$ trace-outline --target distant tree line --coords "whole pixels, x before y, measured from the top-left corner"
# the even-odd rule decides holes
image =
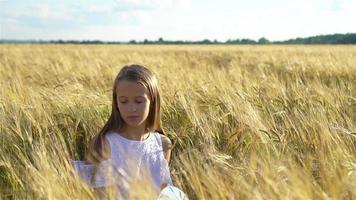
[[[343,34],[323,35],[315,36],[304,38],[300,38],[292,39],[280,42],[276,42],[274,43],[291,44],[356,44],[356,33],[349,33],[347,34]]]
[[[127,42],[111,41],[109,42],[97,40],[35,40],[0,40],[0,43],[26,43],[49,44],[356,44],[356,33],[346,33],[348,34],[343,34],[321,35],[304,38],[291,39],[283,41],[270,41],[266,38],[262,37],[256,41],[251,39],[228,39],[227,41],[223,42],[216,40],[212,40],[206,39],[199,41],[189,41],[177,40],[173,41],[169,40],[165,40],[161,37],[157,40],[151,40],[145,39],[142,41],[131,40]]]

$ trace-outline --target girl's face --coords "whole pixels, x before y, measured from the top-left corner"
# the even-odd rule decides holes
[[[128,126],[133,126],[135,127],[141,125],[145,126],[145,121],[147,118],[149,113],[150,103],[149,97],[149,93],[148,89],[141,84],[137,82],[122,80],[118,82],[116,94],[117,94],[117,105],[120,112],[121,116]]]

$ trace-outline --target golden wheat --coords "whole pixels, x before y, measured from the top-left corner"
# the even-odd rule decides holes
[[[112,85],[115,75],[124,64],[135,63],[146,65],[157,74],[163,99],[162,108],[162,119],[164,128],[174,143],[170,166],[174,184],[186,192],[191,199],[356,199],[356,46],[194,46],[190,45],[174,46],[76,45],[0,45],[0,122],[1,126],[0,173],[0,192],[2,198],[23,199],[95,199],[93,192],[74,175],[68,159],[83,159],[90,138],[98,132],[110,114]]]

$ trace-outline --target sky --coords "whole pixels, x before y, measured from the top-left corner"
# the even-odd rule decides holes
[[[337,33],[356,33],[356,0],[85,0],[59,0],[55,1],[47,0],[40,1],[36,0],[0,0],[0,39],[35,40],[91,40],[114,41],[128,41],[132,40],[141,41],[145,39],[156,40],[161,37],[165,40],[186,40],[193,41],[205,39],[223,41],[230,39],[238,39],[247,38],[257,40],[263,36],[272,42],[294,38]]]

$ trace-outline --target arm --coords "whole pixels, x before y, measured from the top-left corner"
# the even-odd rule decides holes
[[[171,154],[172,147],[172,143],[170,139],[166,136],[165,135],[161,135],[162,144],[164,156],[168,163],[169,163]]]
[[[108,198],[113,196],[111,195],[113,195],[115,191],[115,187],[113,186],[105,186],[107,187],[102,187],[94,188],[94,194],[97,199],[110,199]]]
[[[167,161],[167,163],[169,163],[171,154],[172,147],[172,143],[170,139],[166,136],[165,135],[161,135],[162,146],[163,148],[164,157]],[[168,185],[167,183],[163,183],[161,186],[161,190],[167,186]]]
[[[103,199],[107,198],[106,189],[105,187],[102,187],[98,188],[94,188],[94,193],[97,199]]]
[[[107,199],[107,194],[109,189],[112,189],[112,186],[109,186],[105,185],[107,186],[96,187],[92,188],[94,189],[94,192],[97,198],[102,199]],[[104,137],[103,143],[103,150],[106,157],[105,159],[110,159],[111,157],[111,150],[109,142],[107,139],[107,138]]]
[[[90,155],[87,157],[87,161],[82,161],[78,160],[76,161],[72,161],[72,163],[76,172],[83,181],[89,186],[94,189],[95,193],[102,196],[105,191],[106,187],[109,187],[112,183],[112,179],[110,179],[110,175],[112,167],[111,158],[111,151],[109,141],[104,137],[103,144],[103,157],[97,157],[99,156],[94,157]],[[95,164],[93,163],[95,159]]]

